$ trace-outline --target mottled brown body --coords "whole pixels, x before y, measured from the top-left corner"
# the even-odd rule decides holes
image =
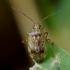
[[[47,39],[48,32],[44,32],[43,29],[40,24],[35,24],[35,22],[28,16],[24,13],[20,12],[22,11],[16,10],[21,13],[28,18],[34,23],[33,27],[29,33],[27,33],[28,37],[28,40],[25,40],[21,42],[27,44],[28,44],[28,51],[31,58],[34,59],[35,62],[40,63],[41,63],[46,56],[46,50],[47,52],[46,48],[45,43],[48,42],[52,44],[53,43],[49,40],[51,39]],[[57,12],[52,14],[44,18],[43,21],[49,17],[59,12],[61,11],[59,11]],[[16,9],[12,7],[15,11]],[[42,21],[38,22],[41,23],[41,22]]]
[[[35,61],[39,63],[40,62],[45,58],[46,54],[46,48],[45,44],[46,40],[46,35],[48,35],[44,32],[42,27],[40,26],[42,25],[37,24],[36,23],[30,33],[28,33],[28,51],[31,58],[35,60]]]

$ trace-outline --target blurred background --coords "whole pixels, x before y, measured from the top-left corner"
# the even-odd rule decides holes
[[[26,14],[36,22],[36,23],[43,19],[45,17],[53,13],[57,12],[61,10],[62,11],[50,17],[44,21],[42,23],[43,26],[45,31],[48,31],[49,34],[48,37],[49,38],[56,44],[64,49],[69,53],[70,53],[70,0],[0,0],[0,65],[2,69],[0,70],[28,70],[30,66],[31,67],[34,64],[30,57],[29,57],[27,49],[27,45],[23,44],[22,45],[22,40],[23,40],[27,39],[28,35],[27,37],[26,33],[29,32],[32,27],[31,27],[33,24],[33,22],[25,16],[14,10],[11,8],[13,7],[20,11],[25,13]]]

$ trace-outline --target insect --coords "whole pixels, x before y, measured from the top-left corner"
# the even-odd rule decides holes
[[[28,18],[34,23],[30,32],[28,34],[27,32],[28,38],[28,40],[21,41],[24,43],[28,44],[28,51],[30,56],[35,62],[40,63],[41,63],[46,56],[46,48],[45,43],[48,42],[52,44],[53,43],[49,40],[51,39],[47,39],[48,33],[49,32],[44,32],[43,28],[40,24],[41,22],[40,20],[40,23],[35,23],[30,17],[23,13],[17,10],[17,11],[21,13],[27,17]],[[52,14],[44,18],[43,21],[49,17],[59,12],[61,11],[59,11],[57,12]],[[16,10],[15,8],[12,9]]]

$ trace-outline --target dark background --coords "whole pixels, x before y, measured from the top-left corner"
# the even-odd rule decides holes
[[[18,34],[18,30],[16,26],[16,23],[12,14],[10,6],[6,1],[2,0],[0,0],[0,70],[20,70],[20,68],[23,68],[24,70],[28,70],[28,69],[31,65],[27,55],[24,49],[24,44],[23,46],[21,41],[23,40],[20,38],[19,32]]]

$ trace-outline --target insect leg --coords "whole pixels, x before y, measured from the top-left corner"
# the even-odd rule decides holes
[[[47,38],[48,34],[48,32],[46,32],[44,33],[46,38]]]
[[[22,43],[27,44],[27,42],[29,41],[26,40],[22,41]]]
[[[46,41],[53,45],[53,43],[50,39],[46,39]]]

